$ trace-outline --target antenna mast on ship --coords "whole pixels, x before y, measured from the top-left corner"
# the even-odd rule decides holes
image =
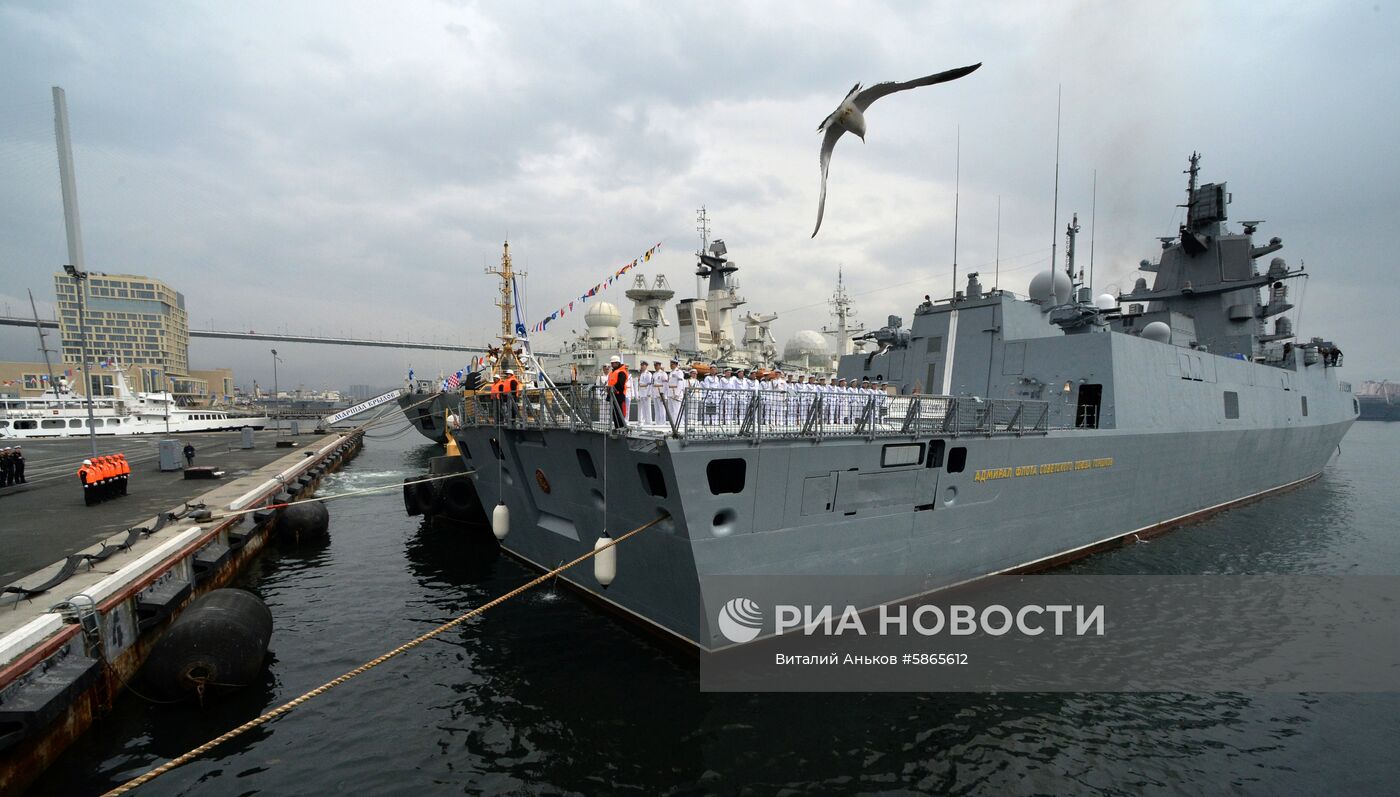
[[[711,231],[708,221],[706,206],[703,206],[697,210],[697,231],[700,235],[700,243],[699,253],[703,255],[708,250],[708,237]],[[696,279],[696,291],[695,296],[698,299],[703,297],[701,276],[697,272]]]
[[[1061,108],[1062,87],[1057,90],[1057,111],[1055,157],[1055,169],[1052,218],[1052,251],[1048,269],[1052,272],[1055,267],[1058,239],[1058,190],[1060,163],[1060,150]]]
[[[500,296],[496,303],[502,312],[502,324],[501,328],[502,354],[492,369],[494,373],[509,368],[523,368],[517,358],[515,329],[513,321],[514,296],[513,289],[515,276],[525,276],[524,272],[513,272],[508,240],[503,243],[503,252],[499,268],[487,268],[485,273],[497,275],[501,279]]]
[[[955,164],[955,208],[952,267],[952,296],[956,298],[958,290],[958,283],[957,279],[958,265],[957,259],[958,253],[959,212],[960,204],[960,124],[957,129]]]
[[[822,333],[836,337],[836,352],[838,357],[849,353],[851,339],[854,334],[865,332],[865,326],[858,324],[852,324],[851,321],[857,314],[844,287],[843,269],[838,266],[838,287],[828,303],[832,309],[832,315],[836,320],[835,328],[823,326]]]

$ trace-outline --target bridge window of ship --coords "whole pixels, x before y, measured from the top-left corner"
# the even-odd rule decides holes
[[[1238,393],[1234,391],[1224,391],[1224,411],[1226,419],[1239,419],[1239,400]]]
[[[1303,417],[1307,417],[1309,413],[1308,410],[1308,403],[1306,395],[1301,397],[1301,413]]]
[[[77,428],[81,427],[82,423],[81,419],[70,419],[69,424],[69,428]]]
[[[581,448],[576,450],[577,457],[579,466],[582,473],[586,478],[597,479],[597,471],[592,458],[590,452]]]
[[[47,429],[53,429],[64,428],[66,423],[61,419],[47,419],[42,422],[42,428]]]
[[[712,460],[707,464],[706,471],[709,488],[712,494],[717,495],[732,493],[738,493],[743,490],[746,477],[747,461],[742,458],[726,458]]]
[[[38,427],[37,426],[36,422],[31,420],[27,420],[23,421],[16,421],[14,427],[18,430],[32,430]]]
[[[644,489],[649,496],[661,498],[666,498],[668,494],[664,478],[661,469],[653,463],[638,463],[638,470]]]
[[[958,446],[950,449],[948,453],[947,468],[947,473],[960,473],[964,471],[967,457],[967,451],[965,447]]]
[[[1099,428],[1099,417],[1102,394],[1102,384],[1082,384],[1079,388],[1075,422],[1076,428]]]
[[[887,444],[882,447],[882,458],[881,467],[891,467],[913,465],[917,465],[923,462],[924,443],[913,443],[911,444]]]

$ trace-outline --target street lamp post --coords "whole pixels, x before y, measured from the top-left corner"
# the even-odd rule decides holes
[[[272,349],[271,352],[273,358],[274,384],[273,403],[275,404],[279,399],[279,395],[277,371],[277,364],[280,360],[276,349]],[[280,436],[280,412],[275,416],[276,434]],[[275,406],[272,411],[276,412]]]
[[[75,265],[65,264],[63,269],[73,279],[78,290],[79,306],[79,330],[80,352],[84,377],[86,383],[84,392],[87,402],[88,429],[92,456],[97,457],[97,448],[95,432],[94,404],[95,400],[92,381],[90,376],[85,317],[85,305],[87,272],[79,270]]]

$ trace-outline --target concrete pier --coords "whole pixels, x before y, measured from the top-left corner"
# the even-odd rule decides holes
[[[298,437],[296,448],[276,448],[272,431],[259,435],[252,450],[237,449],[238,435],[194,435],[177,438],[196,444],[196,464],[216,465],[227,472],[219,481],[184,480],[179,472],[159,473],[155,440],[110,440],[107,453],[122,451],[133,464],[129,494],[88,508],[72,470],[90,450],[85,440],[23,444],[29,463],[40,463],[28,488],[7,489],[0,501],[0,545],[7,574],[42,556],[52,563],[8,581],[31,591],[61,576],[67,576],[38,594],[0,595],[0,796],[18,793],[101,715],[140,667],[160,634],[191,600],[229,583],[264,546],[278,524],[275,511],[226,514],[313,495],[321,479],[360,451],[362,432]],[[204,514],[188,507],[191,503],[205,506]],[[43,554],[24,549],[38,545]]]
[[[227,474],[217,482],[185,480],[181,471],[159,472],[157,437],[98,437],[99,455],[124,453],[132,469],[127,495],[89,507],[84,505],[83,494],[76,472],[79,465],[92,451],[87,438],[20,441],[26,460],[27,483],[0,489],[0,585],[5,585],[164,511],[244,476],[292,452],[275,446],[276,439],[295,441],[299,449],[325,442],[325,437],[307,434],[295,437],[269,430],[254,432],[255,448],[240,449],[240,432],[218,432],[172,436],[182,448],[187,442],[196,448],[195,465],[211,465]]]

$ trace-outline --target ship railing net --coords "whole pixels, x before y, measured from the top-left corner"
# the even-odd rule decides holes
[[[673,394],[619,400],[610,389],[600,386],[568,385],[559,387],[523,390],[519,396],[464,395],[461,420],[467,425],[519,428],[560,428],[664,435],[696,440],[855,437],[1002,435],[1044,434],[1052,423],[1049,402],[1039,400],[913,395],[733,389],[729,388],[690,387]]]

